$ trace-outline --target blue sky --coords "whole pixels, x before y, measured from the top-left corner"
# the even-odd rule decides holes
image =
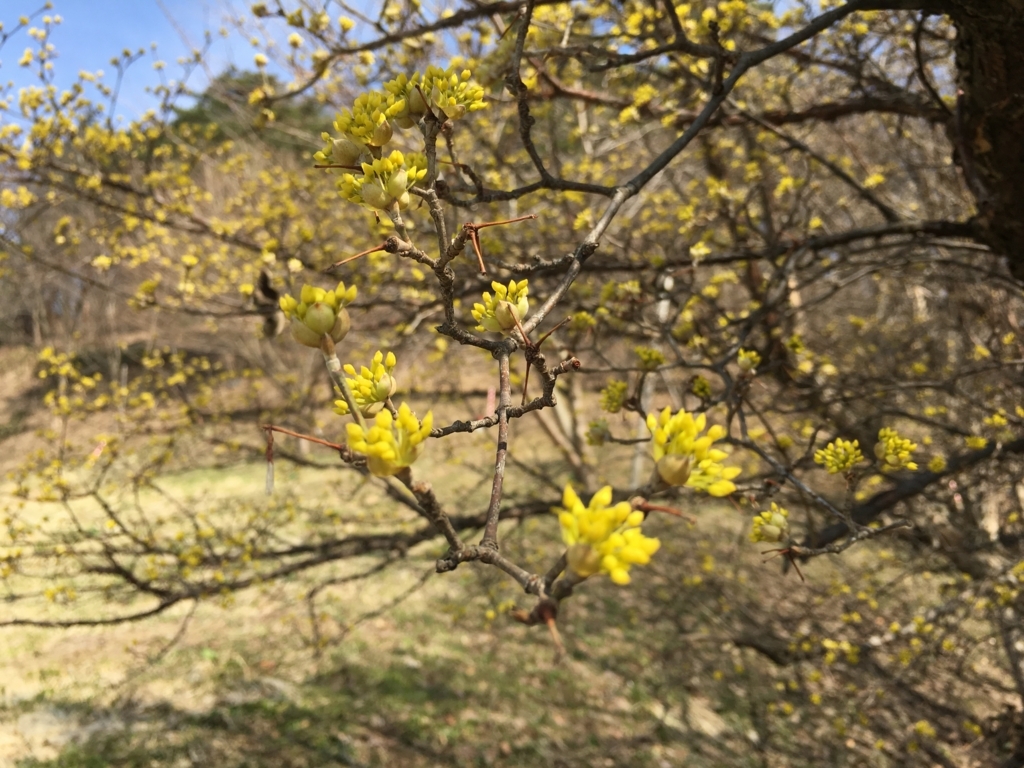
[[[146,48],[147,54],[129,68],[121,88],[116,114],[131,119],[156,106],[157,100],[145,92],[146,87],[159,84],[160,79],[151,64],[158,59],[166,62],[165,77],[169,80],[181,78],[182,70],[176,61],[203,44],[204,29],[213,31],[213,45],[207,58],[207,71],[197,70],[187,82],[193,90],[202,90],[209,76],[214,76],[232,63],[242,68],[252,68],[253,47],[234,31],[228,18],[247,12],[247,4],[229,0],[52,0],[54,8],[46,13],[62,16],[64,22],[54,30],[50,40],[56,46],[58,57],[54,63],[57,87],[66,88],[75,81],[80,70],[104,70],[104,82],[113,86],[115,71],[109,60],[126,49]],[[26,47],[36,47],[24,30],[9,40],[0,51],[0,83],[13,82],[15,88],[37,83],[35,68],[18,67],[18,61]],[[43,0],[0,0],[0,18],[6,30],[12,30],[21,14],[29,15],[43,6]],[[222,26],[231,32],[224,40],[217,33]],[[148,51],[151,43],[157,43],[155,54]]]

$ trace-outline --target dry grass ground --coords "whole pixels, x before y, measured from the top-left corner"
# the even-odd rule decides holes
[[[517,596],[509,583],[471,567],[444,577],[430,574],[438,546],[422,546],[384,574],[330,591],[321,628],[330,640],[321,653],[314,651],[304,595],[324,574],[312,574],[244,593],[225,605],[203,603],[190,615],[186,605],[147,621],[103,629],[38,630],[12,629],[0,632],[0,676],[4,707],[0,716],[0,766],[182,765],[267,766],[389,765],[674,765],[685,753],[665,735],[683,722],[657,705],[615,666],[641,639],[642,629],[627,621],[628,591],[595,583],[590,605],[569,611],[562,629],[570,654],[559,660],[547,632],[510,623],[506,614],[489,621],[485,611]],[[592,618],[608,629],[593,635],[574,621],[615,604],[612,616]],[[533,541],[557,535],[552,520],[529,523]],[[697,727],[717,729],[719,717],[710,711],[697,715]],[[509,547],[524,551],[523,530],[512,530]],[[383,614],[361,619],[390,604]]]

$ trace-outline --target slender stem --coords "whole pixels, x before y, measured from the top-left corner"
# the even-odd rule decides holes
[[[344,445],[338,444],[309,435],[296,432],[288,429],[268,424],[266,425],[261,425],[260,429],[270,432],[277,432],[328,447],[334,450],[340,450],[344,448]]]
[[[529,220],[533,220],[538,218],[538,214],[529,214],[526,215],[506,220],[486,222],[472,225],[476,230],[494,226],[499,226]]]
[[[349,413],[358,424],[365,430],[366,422],[344,377],[340,375],[342,369],[340,361],[336,354],[334,344],[330,337],[325,334],[321,348],[326,368],[333,384],[338,388],[349,409]]]
[[[322,271],[329,272],[334,269],[357,259],[363,256],[373,253],[385,250],[386,248],[386,242],[347,258],[334,263]]]
[[[397,203],[395,203],[387,212],[395,227],[396,231],[403,240],[410,241],[410,239],[407,231]]]
[[[480,546],[498,549],[497,531],[507,451],[508,429],[508,410],[511,400],[511,393],[509,355],[506,351],[499,356],[499,367],[500,389],[497,411],[498,419],[498,430],[495,468],[490,501],[487,514],[487,520]]]

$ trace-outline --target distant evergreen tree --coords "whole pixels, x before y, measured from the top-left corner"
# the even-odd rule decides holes
[[[316,137],[329,121],[325,108],[314,98],[301,97],[278,102],[273,105],[274,120],[267,121],[262,114],[263,104],[250,104],[250,94],[262,87],[272,93],[281,93],[285,88],[275,76],[249,71],[240,71],[232,66],[217,77],[191,107],[176,109],[176,116],[172,123],[173,128],[180,131],[186,126],[205,134],[210,141],[222,141],[229,138],[236,139],[258,132],[263,141],[272,146],[306,153],[316,142]]]

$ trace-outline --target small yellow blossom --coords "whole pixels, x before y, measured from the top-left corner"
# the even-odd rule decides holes
[[[709,399],[712,395],[711,383],[703,376],[698,375],[694,377],[690,387],[691,393],[702,399]]]
[[[344,136],[336,138],[324,131],[321,136],[325,143],[323,148],[314,154],[314,159],[317,163],[332,167],[337,170],[348,169],[354,170],[361,169],[363,163],[370,162],[374,159],[372,154],[366,143],[354,140],[348,136]]]
[[[492,288],[496,293],[492,296],[488,291],[482,294],[483,303],[475,303],[472,310],[472,316],[479,323],[475,330],[506,334],[513,330],[525,317],[529,310],[528,291],[528,281],[524,279],[518,282],[511,280],[507,286],[492,281]]]
[[[444,70],[435,66],[429,66],[423,77],[422,91],[429,96],[431,105],[441,110],[450,119],[457,119],[469,112],[486,108],[483,88],[471,80],[471,70],[465,69],[460,72],[456,71],[456,65],[453,64]]]
[[[330,24],[330,18],[326,12],[321,11],[312,15],[306,27],[310,31],[314,33],[318,33],[326,29]]]
[[[757,367],[760,363],[761,359],[759,355],[756,351],[743,349],[741,348],[738,352],[737,362],[742,373],[748,376],[754,375]]]
[[[91,265],[98,270],[102,272],[108,270],[113,263],[113,260],[108,255],[102,255],[93,259]]]
[[[751,542],[763,542],[776,543],[782,541],[788,537],[788,511],[772,502],[770,510],[762,512],[753,518],[753,525],[750,537]]]
[[[583,579],[600,572],[607,573],[614,583],[624,585],[630,582],[629,568],[634,565],[645,565],[660,547],[659,539],[644,536],[640,529],[644,516],[642,512],[633,510],[628,502],[621,502],[612,506],[612,487],[606,486],[593,495],[586,507],[571,486],[567,485],[564,492],[562,506],[551,510],[558,515],[563,540],[566,545],[569,568]]]
[[[908,439],[900,437],[896,430],[885,426],[879,431],[878,440],[874,448],[875,457],[883,464],[885,469],[907,469],[913,471],[918,468],[916,463],[911,460],[912,454],[918,446]]]
[[[351,109],[345,109],[340,112],[334,122],[334,126],[337,131],[356,143],[376,147],[384,147],[391,139],[394,132],[388,118],[401,111],[401,107],[396,104],[394,98],[378,91],[370,91],[361,94],[357,97]]]
[[[620,380],[613,380],[600,392],[600,406],[602,410],[611,413],[616,413],[620,412],[625,403],[628,390],[628,383]]]
[[[643,371],[654,371],[666,362],[664,354],[659,350],[640,345],[634,348],[634,352],[640,359],[640,366]]]
[[[936,732],[933,726],[926,720],[920,720],[915,723],[914,728],[915,732],[922,736],[933,738],[936,736]]]
[[[353,451],[367,455],[369,472],[378,477],[391,476],[414,463],[422,452],[425,440],[430,434],[432,426],[432,412],[428,412],[422,421],[418,420],[406,403],[401,403],[396,420],[387,409],[376,414],[373,424],[365,429],[357,423],[348,423],[347,428],[349,446]]]
[[[849,441],[839,438],[833,442],[828,444],[826,448],[816,451],[814,458],[815,463],[824,466],[830,474],[835,474],[852,469],[855,465],[863,460],[863,456],[859,448],[858,440]]]
[[[597,446],[603,445],[611,435],[608,423],[606,419],[600,419],[590,422],[586,435],[586,440],[588,445]]]
[[[357,177],[350,173],[344,174],[338,182],[338,191],[342,198],[375,210],[389,211],[395,206],[406,209],[412,202],[408,190],[425,177],[427,170],[408,163],[402,152],[395,150],[389,156],[362,163],[363,176]]]
[[[399,127],[407,129],[412,128],[421,118],[425,116],[429,108],[424,96],[428,89],[422,79],[420,73],[414,73],[411,77],[402,73],[394,79],[384,83],[384,87],[390,96],[394,108],[388,112]]]
[[[704,436],[699,436],[706,428],[706,416],[702,413],[696,417],[682,409],[673,415],[667,406],[660,414],[648,414],[647,425],[652,434],[652,450],[659,477],[668,485],[685,486],[704,491],[713,496],[724,497],[734,492],[736,487],[732,480],[742,471],[737,467],[725,467],[720,463],[729,455],[721,450],[712,448],[712,444],[726,436],[726,429],[718,425],[710,426]]]
[[[983,730],[979,725],[969,720],[964,720],[963,725],[964,729],[970,732],[973,736],[978,737],[982,736]]]
[[[290,318],[290,327],[293,338],[301,344],[319,349],[324,335],[329,334],[335,342],[340,342],[348,333],[351,323],[348,313],[344,307],[354,301],[358,289],[354,286],[346,288],[344,282],[339,282],[337,289],[330,291],[306,285],[302,289],[299,301],[289,295],[282,296],[279,300],[279,304],[286,317]]]
[[[985,437],[977,436],[969,436],[964,439],[968,447],[976,450],[985,448],[988,442],[988,441]]]
[[[381,351],[377,351],[372,360],[370,368],[362,367],[358,373],[352,364],[344,365],[344,370],[348,375],[346,380],[358,408],[365,417],[372,417],[380,412],[388,398],[395,394],[397,387],[397,382],[391,375],[397,362],[394,353],[389,351],[386,357]],[[334,411],[341,416],[349,413],[348,404],[342,399],[334,400]]]
[[[1003,413],[997,412],[984,419],[984,424],[993,427],[1000,427],[1008,425],[1008,421]]]
[[[945,470],[947,463],[945,458],[941,455],[936,455],[929,461],[928,468],[931,472],[939,473]]]

